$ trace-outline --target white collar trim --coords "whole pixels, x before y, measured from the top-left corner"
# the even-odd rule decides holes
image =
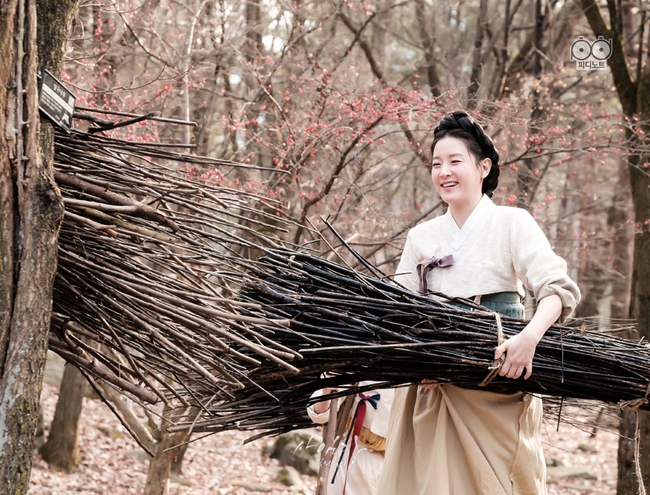
[[[458,251],[461,247],[472,231],[480,221],[489,208],[493,203],[491,199],[486,195],[483,195],[481,199],[465,222],[462,229],[458,227],[449,210],[447,211],[448,223],[453,240],[451,247],[454,251]]]

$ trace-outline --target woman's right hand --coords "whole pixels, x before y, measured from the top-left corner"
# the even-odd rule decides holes
[[[429,379],[423,379],[420,383],[420,387],[426,390],[432,390],[438,387],[439,384],[437,380]]]

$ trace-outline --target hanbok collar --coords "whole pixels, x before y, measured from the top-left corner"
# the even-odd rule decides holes
[[[472,231],[479,223],[485,214],[493,204],[492,200],[487,195],[483,195],[481,199],[463,225],[462,229],[458,227],[449,209],[446,213],[447,219],[447,224],[453,240],[450,247],[457,252],[461,247]]]

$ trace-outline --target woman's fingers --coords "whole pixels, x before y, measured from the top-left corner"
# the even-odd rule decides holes
[[[508,378],[517,379],[523,376],[527,380],[532,374],[532,364],[522,365],[516,365],[511,364],[506,361],[499,372],[499,376],[503,376]]]
[[[504,364],[500,370],[499,375],[504,376],[508,378],[516,379],[520,377],[526,367],[522,366]]]
[[[431,390],[437,388],[439,383],[435,380],[431,379],[423,379],[420,383],[420,387],[427,390]]]
[[[529,366],[528,366],[525,368],[526,372],[524,376],[524,379],[527,380],[532,374],[532,364]]]
[[[495,359],[504,359],[504,362],[499,372],[500,376],[516,379],[522,376],[527,380],[532,374],[532,363],[535,352],[536,344],[535,340],[530,338],[527,334],[520,333],[510,338],[495,348]]]
[[[495,352],[494,359],[497,360],[501,358],[501,357],[505,352],[508,341],[507,341],[495,348]]]

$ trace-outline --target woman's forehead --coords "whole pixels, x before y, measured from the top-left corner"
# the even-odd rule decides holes
[[[469,152],[466,143],[461,139],[449,136],[451,137],[446,137],[437,142],[434,149],[433,157],[444,155],[449,156],[457,155],[461,157],[465,157],[469,156]]]

